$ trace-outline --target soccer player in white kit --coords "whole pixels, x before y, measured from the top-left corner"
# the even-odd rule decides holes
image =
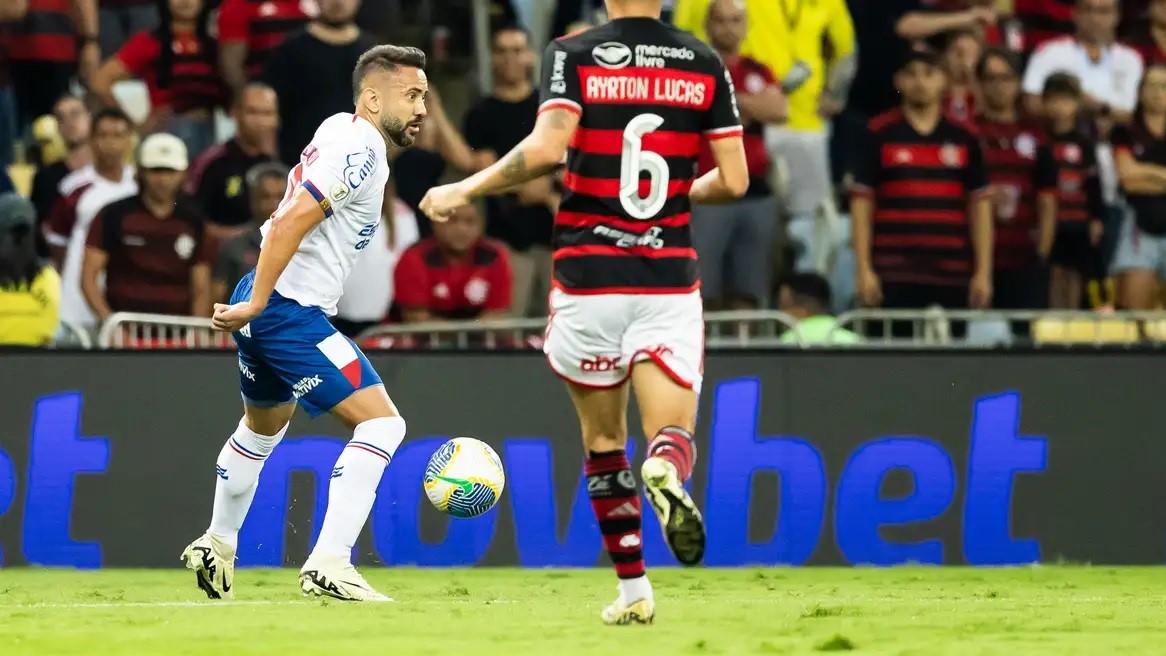
[[[216,490],[210,527],[181,554],[188,568],[195,572],[198,586],[212,599],[232,596],[237,536],[254,497],[263,463],[285,434],[298,403],[312,416],[330,412],[354,432],[335,465],[330,483],[328,508],[316,545],[299,574],[302,592],[352,601],[391,601],[370,586],[351,564],[351,551],[370,513],[382,474],[405,435],[406,425],[367,359],[354,343],[329,324],[353,263],[378,230],[388,173],[387,148],[411,146],[426,115],[427,83],[423,51],[383,44],[362,54],[353,73],[355,114],[338,113],[323,122],[291,172],[283,202],[262,228],[263,242],[257,267],[239,282],[229,305],[216,304],[211,324],[216,330],[232,332],[237,345],[244,416],[218,456]]]

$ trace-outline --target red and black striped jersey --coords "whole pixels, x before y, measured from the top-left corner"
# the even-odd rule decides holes
[[[874,203],[872,246],[872,264],[881,279],[891,282],[942,285],[967,285],[972,272],[969,213],[969,205],[988,191],[989,187],[980,140],[973,128],[943,116],[929,134],[921,134],[906,120],[901,110],[893,110],[873,119],[869,125],[867,142],[857,163],[852,194],[869,196]]]
[[[222,43],[245,42],[248,48],[245,67],[249,77],[256,77],[261,73],[268,54],[282,43],[287,35],[303,27],[318,11],[315,0],[225,0],[219,9],[218,24],[218,37]]]
[[[690,203],[688,193],[695,178],[701,140],[743,135],[730,78],[718,56],[706,45],[689,34],[652,18],[624,18],[551,43],[543,57],[540,112],[559,107],[580,114],[579,126],[570,143],[563,182],[565,189],[554,224],[554,284],[568,293],[686,293],[698,288],[696,257],[689,231]]]
[[[77,31],[74,15],[74,9],[72,0],[29,0],[26,14],[19,20],[8,24],[7,56],[12,60],[69,63],[77,61]]]
[[[1090,220],[1103,220],[1105,209],[1096,154],[1097,144],[1080,131],[1071,131],[1064,134],[1051,134],[1050,139],[1050,148],[1058,169],[1058,228],[1084,228]]]
[[[993,254],[994,268],[1007,269],[1030,265],[1036,260],[1036,232],[1038,228],[1037,199],[1039,195],[1056,195],[1058,184],[1056,165],[1041,129],[1026,121],[999,123],[980,117],[976,124],[982,140],[985,161],[994,196],[995,244]]]
[[[743,142],[750,179],[747,197],[766,197],[772,194],[768,178],[770,166],[769,155],[765,142],[764,123],[753,122],[743,130]],[[740,56],[725,63],[735,89],[743,89],[745,93],[757,93],[770,86],[777,86],[777,81],[767,65],[746,56]],[[702,174],[716,167],[709,142],[707,140],[702,145],[698,163],[698,173]]]
[[[1026,52],[1031,52],[1047,41],[1075,33],[1076,29],[1073,21],[1073,17],[1076,0],[1015,0],[1013,14],[1020,20],[1024,30],[1024,48]]]

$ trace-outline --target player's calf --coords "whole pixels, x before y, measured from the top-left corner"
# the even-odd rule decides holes
[[[659,458],[673,466],[681,483],[686,483],[691,477],[696,457],[696,449],[691,432],[679,426],[666,426],[658,431],[648,444],[647,458]]]
[[[652,589],[646,576],[642,547],[642,526],[641,505],[636,482],[624,451],[592,452],[588,454],[586,465],[587,489],[604,543],[619,580],[620,597],[614,606],[630,606],[640,601],[652,602]],[[608,611],[604,611],[605,622]]]
[[[641,468],[647,498],[657,514],[668,545],[679,562],[684,565],[696,565],[703,559],[706,537],[702,516],[684,486],[691,475],[696,456],[696,449],[690,432],[677,426],[666,426],[658,431],[649,444],[648,456]]]

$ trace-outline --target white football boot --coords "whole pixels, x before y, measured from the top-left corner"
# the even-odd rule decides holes
[[[629,603],[624,601],[622,596],[603,609],[600,617],[605,625],[649,625],[653,623],[655,614],[654,601],[649,599],[640,599]]]
[[[641,467],[641,474],[647,498],[657,515],[668,546],[681,564],[687,566],[699,564],[703,558],[706,540],[705,530],[701,514],[680,480],[676,468],[671,462],[659,457],[651,457],[646,459]]]
[[[392,602],[392,599],[374,589],[348,560],[340,557],[311,556],[300,571],[301,588],[304,594],[329,597],[345,601],[376,602]]]
[[[230,598],[234,596],[233,588],[234,566],[236,550],[221,540],[209,534],[205,534],[186,547],[181,557],[187,568],[195,572],[198,587],[204,591],[210,599]]]

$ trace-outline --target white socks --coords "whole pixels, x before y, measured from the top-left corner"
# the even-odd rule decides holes
[[[274,436],[265,436],[256,433],[247,428],[245,417],[240,422],[235,432],[228,440],[219,454],[216,464],[217,479],[212,518],[208,533],[237,549],[238,534],[255,495],[260,473],[267,458],[284,436],[288,428],[287,424]]]
[[[352,440],[346,446],[337,460],[331,479],[327,512],[313,554],[341,557],[348,563],[355,544],[371,511],[383,472],[405,436],[406,424],[401,417],[383,417],[366,421],[356,426]]]
[[[626,604],[630,604],[643,599],[653,600],[653,590],[646,574],[632,579],[619,579],[619,592],[621,600]]]

